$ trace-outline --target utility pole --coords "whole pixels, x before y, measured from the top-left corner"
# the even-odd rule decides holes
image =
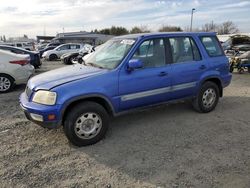
[[[195,10],[195,8],[192,8],[191,15],[191,19],[190,32],[192,32],[193,18],[193,14]]]

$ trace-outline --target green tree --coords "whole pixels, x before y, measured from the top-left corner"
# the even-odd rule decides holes
[[[140,33],[148,33],[151,31],[146,27],[148,26],[143,26],[137,27],[139,26],[134,26],[130,31],[131,34]]]
[[[119,27],[113,26],[110,28],[110,34],[113,35],[117,36],[122,35],[128,34],[129,33],[127,29],[123,27],[121,27],[117,26]]]

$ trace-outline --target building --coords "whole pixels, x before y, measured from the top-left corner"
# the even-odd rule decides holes
[[[63,43],[87,43],[94,46],[99,45],[114,37],[115,36],[110,35],[100,34],[88,32],[82,31],[78,32],[74,32],[60,33],[59,32],[56,36],[53,40],[53,41]]]
[[[37,44],[38,43],[42,40],[43,41],[50,41],[54,38],[56,37],[54,36],[36,36],[37,40]]]

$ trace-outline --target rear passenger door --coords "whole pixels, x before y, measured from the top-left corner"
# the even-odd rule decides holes
[[[201,54],[194,39],[188,36],[186,37],[169,37],[170,48],[172,56],[172,93],[171,98],[174,99],[182,98],[191,96],[195,94],[195,90],[194,89],[198,83],[199,80],[204,71],[207,69],[205,62],[202,58]]]
[[[80,50],[80,45],[75,44],[71,44],[70,47],[70,51],[72,52],[76,52]]]

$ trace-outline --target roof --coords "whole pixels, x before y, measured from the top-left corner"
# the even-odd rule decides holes
[[[23,48],[16,47],[7,45],[0,45],[0,49],[14,49],[24,52],[31,54],[34,54],[35,52],[27,50]]]
[[[144,33],[132,34],[126,35],[115,37],[116,39],[123,38],[136,38],[143,37],[158,36],[162,36],[175,35],[179,36],[188,35],[196,35],[200,36],[205,35],[216,35],[216,33],[214,32],[156,32],[152,33]]]

